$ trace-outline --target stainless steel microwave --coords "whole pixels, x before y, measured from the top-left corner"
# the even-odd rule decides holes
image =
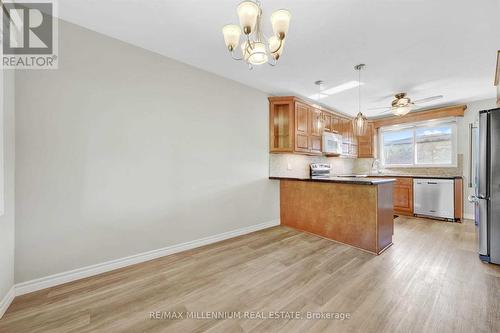
[[[340,134],[334,133],[325,132],[323,135],[323,152],[327,155],[341,155],[342,153],[342,137]]]

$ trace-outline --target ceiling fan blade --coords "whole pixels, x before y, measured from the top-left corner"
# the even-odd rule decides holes
[[[383,111],[378,113],[378,114],[383,115],[381,114],[386,114],[391,112],[391,108],[388,109]]]
[[[413,101],[413,103],[419,104],[420,103],[426,103],[435,100],[440,99],[444,97],[443,95],[437,95],[435,96],[434,96]]]
[[[368,108],[368,110],[375,110],[386,109],[390,110],[390,107],[384,106],[382,107],[378,107]]]

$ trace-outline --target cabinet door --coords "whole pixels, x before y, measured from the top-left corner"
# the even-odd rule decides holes
[[[396,214],[403,215],[413,215],[413,182],[412,178],[397,178],[394,186],[393,199],[394,210]]]
[[[372,123],[368,123],[367,129],[365,135],[357,137],[358,145],[358,157],[363,158],[373,158],[374,156],[374,150],[373,145],[374,127]]]
[[[310,152],[315,153],[321,153],[322,151],[321,147],[323,130],[322,113],[319,109],[310,109],[309,116],[310,121],[309,122],[310,127],[309,136],[309,148]]]
[[[322,114],[324,126],[324,131],[327,132],[331,132],[333,131],[332,120],[332,116],[331,114],[327,112],[323,112]]]
[[[310,134],[316,136],[321,136],[323,132],[323,128],[322,113],[320,110],[316,109],[310,109],[309,115],[310,119],[309,123],[310,127]]]
[[[331,119],[331,130],[334,132],[340,133],[340,128],[339,124],[340,122],[338,117],[334,116],[332,116]]]
[[[277,101],[270,103],[270,152],[293,152],[294,147],[293,144],[293,138],[294,124],[293,120],[294,114],[293,101]]]
[[[309,117],[310,109],[307,105],[296,101],[295,106],[295,151],[304,152],[309,152],[309,123],[310,115]]]

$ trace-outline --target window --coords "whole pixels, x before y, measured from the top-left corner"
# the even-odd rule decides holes
[[[437,121],[436,120],[419,123],[392,126],[380,128],[380,134],[381,139],[380,147],[382,163],[386,167],[451,167],[456,166],[456,121],[448,119],[447,120]]]

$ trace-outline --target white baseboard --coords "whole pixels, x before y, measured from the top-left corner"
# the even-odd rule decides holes
[[[15,285],[15,295],[17,296],[40,290],[80,279],[92,276],[127,266],[140,263],[161,257],[217,242],[249,233],[279,225],[281,221],[278,219],[267,222],[207,237],[146,252],[110,261],[56,274],[41,278],[20,283]]]
[[[1,319],[12,302],[15,296],[15,286],[12,286],[10,290],[8,292],[0,302],[0,319]]]

